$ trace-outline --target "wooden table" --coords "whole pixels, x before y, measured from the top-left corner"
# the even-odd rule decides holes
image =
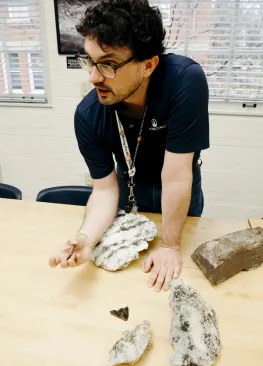
[[[252,228],[259,227],[263,227],[263,219],[256,218],[253,218],[249,219],[249,226]]]
[[[0,344],[1,366],[106,366],[108,362],[108,353],[114,342],[118,340],[124,330],[132,328],[145,319],[151,322],[153,346],[144,357],[138,362],[138,366],[168,366],[173,349],[169,341],[170,326],[172,314],[168,299],[169,293],[158,293],[147,287],[149,275],[142,272],[143,261],[150,252],[159,245],[159,235],[150,245],[150,249],[124,270],[112,273],[96,267],[91,263],[77,268],[64,270],[60,268],[51,269],[48,265],[48,259],[68,237],[75,233],[81,223],[84,211],[84,207],[0,199],[1,274],[0,279],[1,296],[0,307]],[[217,314],[222,344],[221,353],[215,365],[228,366],[263,366],[263,267],[247,273],[241,273],[214,288],[190,258],[191,252],[202,242],[230,232],[248,227],[248,223],[218,220],[188,218],[184,229],[182,254],[184,265],[181,276],[200,292],[207,302],[213,306]],[[127,323],[110,315],[109,310],[129,305],[130,317]],[[152,214],[148,214],[157,224],[159,230],[161,216]]]

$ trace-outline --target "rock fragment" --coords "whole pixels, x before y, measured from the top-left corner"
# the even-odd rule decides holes
[[[174,315],[171,323],[170,338],[174,348],[174,352],[170,360],[171,366],[212,366],[219,353],[220,347],[220,340],[215,311],[207,304],[198,292],[181,279],[175,279],[171,282],[169,299],[171,308],[173,309]]]
[[[139,324],[132,330],[128,330],[124,332],[120,340],[115,343],[109,353],[109,365],[113,366],[121,364],[133,364],[139,360],[145,353],[151,345],[150,324],[146,319],[143,322]]]
[[[129,317],[129,308],[127,307],[123,307],[125,308],[121,308],[118,310],[112,310],[111,309],[110,314],[121,319],[125,321],[127,321]]]
[[[247,271],[259,267],[263,261],[263,228],[258,227],[251,229],[247,229],[234,232],[213,240],[204,243],[197,248],[193,253],[191,257],[196,262],[212,284],[219,284],[230,278],[243,270]]]
[[[132,214],[134,213],[127,214],[123,211],[121,209],[112,224],[104,234],[101,239],[101,240],[94,249],[91,255],[91,260],[98,266],[110,271],[114,271],[125,268],[133,261],[139,258],[139,252],[148,249],[148,242],[154,239],[157,234],[157,229],[155,223],[142,214]]]

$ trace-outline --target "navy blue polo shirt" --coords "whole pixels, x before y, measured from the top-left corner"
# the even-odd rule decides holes
[[[209,148],[209,127],[208,104],[209,94],[207,82],[204,72],[200,65],[188,57],[170,54],[160,56],[160,61],[151,77],[147,93],[147,101],[148,107],[141,140],[136,161],[136,175],[135,180],[160,180],[164,159],[165,150],[180,154],[194,152],[193,166],[198,160],[201,150]],[[94,88],[77,106],[74,119],[75,131],[79,149],[89,169],[92,178],[97,179],[103,178],[110,174],[115,167],[113,154],[121,171],[127,172],[127,166],[124,158],[114,109],[119,109],[121,104],[106,106],[99,103],[97,92]],[[118,114],[124,128],[132,157],[133,157],[141,122]]]

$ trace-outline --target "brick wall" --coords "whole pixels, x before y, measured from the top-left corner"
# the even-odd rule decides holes
[[[38,191],[46,187],[67,184],[85,184],[85,176],[86,166],[78,150],[73,127],[73,116],[77,103],[81,100],[83,87],[88,77],[83,70],[66,70],[66,57],[58,55],[57,51],[55,21],[53,5],[53,0],[45,0],[46,28],[48,43],[48,59],[52,99],[52,108],[19,107],[0,107],[0,179],[5,183],[13,184],[22,190],[24,199],[35,199]],[[205,198],[205,205],[204,216],[243,219],[250,217],[263,217],[263,117],[217,116],[211,114],[211,148],[203,153],[203,183]]]

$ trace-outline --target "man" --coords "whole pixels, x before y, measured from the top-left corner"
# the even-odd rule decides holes
[[[89,73],[89,80],[95,87],[77,107],[75,114],[75,130],[79,148],[86,162],[93,180],[93,192],[88,202],[84,220],[77,236],[70,239],[58,255],[50,259],[50,264],[53,268],[60,263],[62,268],[74,267],[87,261],[92,248],[97,244],[105,231],[111,224],[119,207],[129,212],[138,206],[139,211],[150,212],[162,212],[162,244],[158,249],[149,255],[144,265],[144,272],[151,271],[149,286],[157,291],[169,289],[170,281],[179,275],[182,263],[180,253],[180,239],[186,216],[201,216],[203,208],[203,199],[199,159],[201,150],[209,147],[208,94],[207,82],[201,66],[189,58],[172,54],[165,55],[163,45],[165,33],[158,8],[149,6],[148,0],[104,0],[94,7],[88,7],[84,17],[77,29],[85,38],[84,51],[79,57],[79,62]],[[76,249],[71,256],[73,244]],[[117,164],[116,172],[113,155]]]

